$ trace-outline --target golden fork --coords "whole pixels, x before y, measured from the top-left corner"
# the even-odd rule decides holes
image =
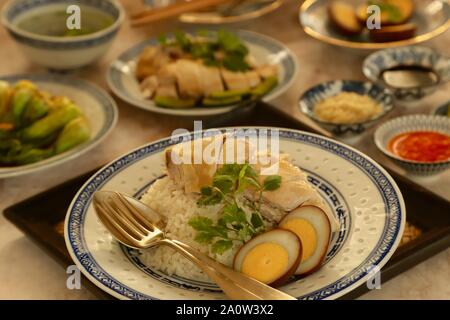
[[[245,275],[231,269],[193,248],[179,241],[167,238],[162,228],[162,220],[159,214],[141,202],[133,198],[117,192],[107,191],[99,191],[94,194],[93,204],[99,219],[117,240],[126,246],[141,250],[150,248],[160,244],[169,246],[182,254],[198,266],[220,287],[229,298],[241,300],[295,300],[295,298]]]

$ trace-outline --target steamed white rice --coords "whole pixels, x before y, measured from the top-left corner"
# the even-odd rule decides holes
[[[202,207],[198,207],[196,203],[198,196],[191,194],[185,194],[182,189],[176,186],[170,178],[165,177],[156,181],[142,197],[140,200],[149,206],[161,215],[167,217],[166,233],[169,238],[181,241],[189,245],[210,256],[220,262],[228,266],[232,266],[233,258],[239,246],[239,243],[233,248],[222,255],[215,255],[210,252],[210,246],[200,244],[194,240],[196,232],[188,223],[191,218],[199,215],[208,217],[216,221],[220,218],[221,205]],[[195,280],[212,282],[207,276],[196,266],[173,249],[166,246],[158,246],[154,248],[146,251],[142,255],[142,261],[149,267],[160,270],[170,275],[175,274],[179,276]]]

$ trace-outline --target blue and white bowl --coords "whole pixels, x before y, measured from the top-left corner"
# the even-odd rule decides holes
[[[372,126],[381,118],[393,109],[394,106],[392,94],[387,90],[375,84],[369,82],[346,80],[337,80],[320,84],[307,90],[299,100],[299,106],[302,112],[328,130],[338,135],[345,134],[359,134],[363,132],[368,128]],[[364,122],[351,124],[339,124],[326,122],[316,117],[314,109],[319,102],[343,92],[353,92],[362,95],[367,95],[379,103],[382,107],[382,112],[374,118]]]
[[[442,55],[431,48],[419,46],[411,46],[407,47],[395,48],[378,51],[368,56],[363,63],[363,73],[369,80],[382,86],[386,86],[381,79],[381,75],[383,71],[399,66],[411,65],[424,67],[433,69],[439,77],[439,82],[435,85],[410,88],[394,89],[390,88],[394,93],[396,98],[403,100],[413,100],[420,99],[432,93],[442,84],[450,80],[450,58]]]
[[[124,17],[124,11],[120,4],[114,0],[79,0],[75,2],[71,0],[10,0],[4,7],[1,14],[1,21],[10,34],[20,46],[28,58],[37,64],[51,69],[64,70],[72,69],[84,66],[93,62],[102,56],[108,49],[112,43],[119,29]],[[68,6],[74,4],[92,7],[110,15],[114,19],[114,23],[110,26],[95,33],[73,37],[65,37],[47,36],[36,34],[20,29],[17,25],[21,20],[31,15],[38,13],[44,13],[49,10],[62,9],[66,10]]]
[[[426,115],[410,115],[393,119],[385,123],[378,128],[374,135],[374,141],[379,150],[401,167],[412,173],[420,175],[430,175],[439,173],[444,171],[450,167],[450,159],[439,162],[422,162],[403,159],[389,151],[387,147],[391,139],[400,134],[408,132],[419,131],[428,131],[439,132],[450,136],[450,119],[445,117]]]

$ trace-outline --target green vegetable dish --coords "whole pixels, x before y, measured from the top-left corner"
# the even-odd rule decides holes
[[[166,35],[159,36],[157,45],[146,47],[141,54],[137,62],[136,73],[142,94],[145,98],[153,100],[157,106],[169,108],[217,107],[241,103],[251,99],[256,100],[270,92],[278,83],[278,65],[257,65],[250,53],[249,49],[236,34],[223,30],[216,32],[198,32],[195,36],[179,31],[170,39]]]
[[[91,135],[89,125],[79,107],[67,97],[59,96],[53,96],[46,92],[38,89],[36,85],[26,80],[22,80],[12,85],[4,81],[0,81],[0,166],[16,166],[34,163],[67,151],[89,140]]]

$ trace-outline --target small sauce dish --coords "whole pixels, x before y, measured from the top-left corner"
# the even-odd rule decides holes
[[[337,135],[349,135],[360,134],[375,124],[379,120],[394,108],[394,99],[392,94],[386,89],[376,84],[370,82],[347,80],[336,80],[323,83],[315,86],[307,90],[301,97],[298,102],[301,111],[310,118],[315,121],[321,126],[331,132]],[[318,116],[316,107],[328,99],[333,98],[338,96],[342,96],[342,93],[353,93],[370,100],[379,105],[379,112],[372,117],[362,121],[357,121],[353,123],[340,123],[337,121],[325,121]],[[350,101],[351,95],[346,95]],[[339,101],[344,104],[346,101]],[[356,102],[348,101],[353,104]]]
[[[402,168],[412,173],[420,175],[430,175],[439,173],[444,171],[450,167],[450,119],[446,117],[427,115],[412,115],[395,118],[386,122],[375,131],[374,138],[375,143],[378,149]]]
[[[394,92],[396,98],[400,100],[408,100],[410,101],[420,99],[432,93],[442,84],[450,80],[450,57],[444,56],[430,48],[419,46],[404,47],[395,48],[378,51],[368,56],[363,63],[363,72],[369,80]]]

